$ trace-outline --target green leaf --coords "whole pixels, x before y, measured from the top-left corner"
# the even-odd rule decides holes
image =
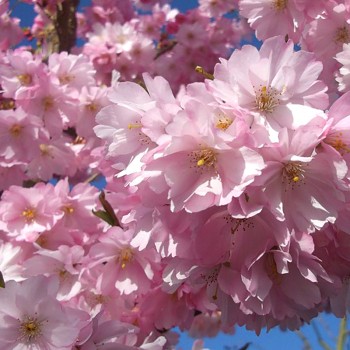
[[[5,282],[2,274],[0,271],[0,288],[5,288]]]
[[[108,224],[112,226],[116,226],[114,220],[106,211],[100,210],[96,211],[92,210],[92,213],[97,217],[108,223]]]
[[[111,221],[110,222],[106,221],[109,223],[113,226],[119,226],[120,228],[120,224],[110,203],[106,200],[104,191],[101,191],[100,196],[99,194],[99,199],[102,205],[109,217]],[[111,222],[113,223],[110,223]]]

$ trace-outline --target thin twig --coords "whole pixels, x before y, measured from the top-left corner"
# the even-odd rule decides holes
[[[318,342],[322,347],[325,350],[331,350],[331,347],[323,340],[319,331],[315,323],[313,322],[311,322],[311,324],[316,334]]]
[[[341,320],[338,334],[337,345],[336,349],[339,350],[344,350],[345,348],[346,339],[347,335],[347,321],[346,316]]]
[[[304,350],[312,350],[312,349],[311,345],[306,337],[302,331],[298,330],[295,331],[295,332],[302,341],[304,346],[303,349]]]

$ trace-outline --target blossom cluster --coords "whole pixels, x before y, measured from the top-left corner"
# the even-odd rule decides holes
[[[0,64],[0,270],[5,288],[0,288],[0,349],[60,349],[75,350],[142,349],[157,350],[174,348],[178,339],[173,327],[189,331],[194,337],[215,336],[219,330],[232,334],[235,325],[244,325],[258,333],[264,328],[297,329],[324,310],[342,318],[349,309],[350,249],[349,195],[350,109],[349,2],[345,1],[261,0],[200,0],[198,8],[182,13],[162,0],[93,0],[91,6],[76,14],[78,35],[85,43],[68,51],[60,51],[63,36],[57,31],[66,2],[60,0],[41,1],[25,0],[37,13],[32,27],[22,33],[18,19],[11,17],[7,1],[0,4]],[[250,32],[245,20],[231,13],[238,10],[263,42],[260,49],[249,44],[237,49]],[[23,39],[37,39],[37,47],[11,47]],[[106,184],[102,192],[91,184],[97,178]],[[195,341],[193,349],[201,349],[204,344]]]
[[[334,93],[337,89],[337,80],[340,85],[340,91],[348,91],[350,87],[349,82],[349,64],[347,58],[347,45],[350,41],[350,4],[348,0],[321,0],[317,1],[299,0],[241,0],[239,3],[240,12],[241,16],[245,17],[250,25],[255,31],[258,39],[263,40],[276,35],[285,35],[291,39],[303,49],[314,53],[316,58],[323,63],[323,70],[320,77],[328,86],[330,92]]]
[[[349,150],[349,93],[342,96],[325,112],[329,102],[325,84],[318,79],[323,67],[310,52],[294,51],[293,42],[282,37],[266,39],[260,49],[247,45],[216,65],[212,80],[190,84],[175,98],[167,81],[160,77],[153,78],[144,74],[145,89],[136,83],[119,82],[112,86],[107,96],[112,103],[97,114],[96,135],[106,141],[105,155],[117,171],[114,183],[123,182],[133,200],[137,197],[139,203],[127,214],[120,210],[113,186],[110,196],[122,225],[137,227],[136,241],[149,239],[147,245],[155,245],[163,258],[162,288],[170,294],[190,289],[195,310],[203,312],[220,311],[223,325],[243,324],[259,332],[262,327],[280,326],[293,329],[312,319],[320,310],[329,310],[341,317],[349,307],[348,294],[349,259],[338,250],[347,249],[338,243],[350,233],[347,223],[349,202],[348,154]],[[335,269],[332,260],[338,255],[345,269]]]
[[[227,1],[202,1],[198,8],[182,13],[168,5],[160,6],[159,2],[154,6],[151,14],[136,17],[128,5],[116,6],[115,2],[106,0],[94,0],[92,6],[82,19],[81,33],[83,37],[87,38],[87,42],[83,49],[83,53],[89,57],[98,72],[99,79],[104,82],[109,81],[111,72],[116,69],[120,74],[123,80],[141,79],[141,74],[146,71],[153,75],[161,75],[169,81],[173,89],[177,90],[183,84],[196,81],[200,78],[194,69],[197,64],[210,71],[220,57],[227,57],[234,47],[238,47],[242,37],[249,37],[250,31],[244,19],[236,20],[221,16],[236,8],[233,4]]]

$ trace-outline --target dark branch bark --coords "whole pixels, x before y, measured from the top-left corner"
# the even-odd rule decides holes
[[[77,23],[76,14],[77,8],[79,4],[79,0],[64,0],[61,4],[57,6],[57,12],[55,21],[54,25],[58,38],[58,52],[66,51],[69,52],[74,45],[75,47],[76,39]]]

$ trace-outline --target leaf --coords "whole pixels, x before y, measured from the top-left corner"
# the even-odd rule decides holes
[[[249,342],[247,343],[242,347],[238,350],[247,350],[251,343]]]
[[[100,196],[99,194],[99,199],[105,211],[108,215],[110,221],[106,221],[111,224],[110,225],[114,226],[118,226],[121,227],[121,226],[117,217],[116,216],[114,211],[110,203],[106,200],[104,191],[101,191]]]
[[[5,282],[2,274],[0,270],[0,288],[5,288]]]
[[[116,226],[114,220],[106,211],[100,210],[96,211],[92,210],[92,213],[97,217],[108,223],[108,224],[112,226]]]

